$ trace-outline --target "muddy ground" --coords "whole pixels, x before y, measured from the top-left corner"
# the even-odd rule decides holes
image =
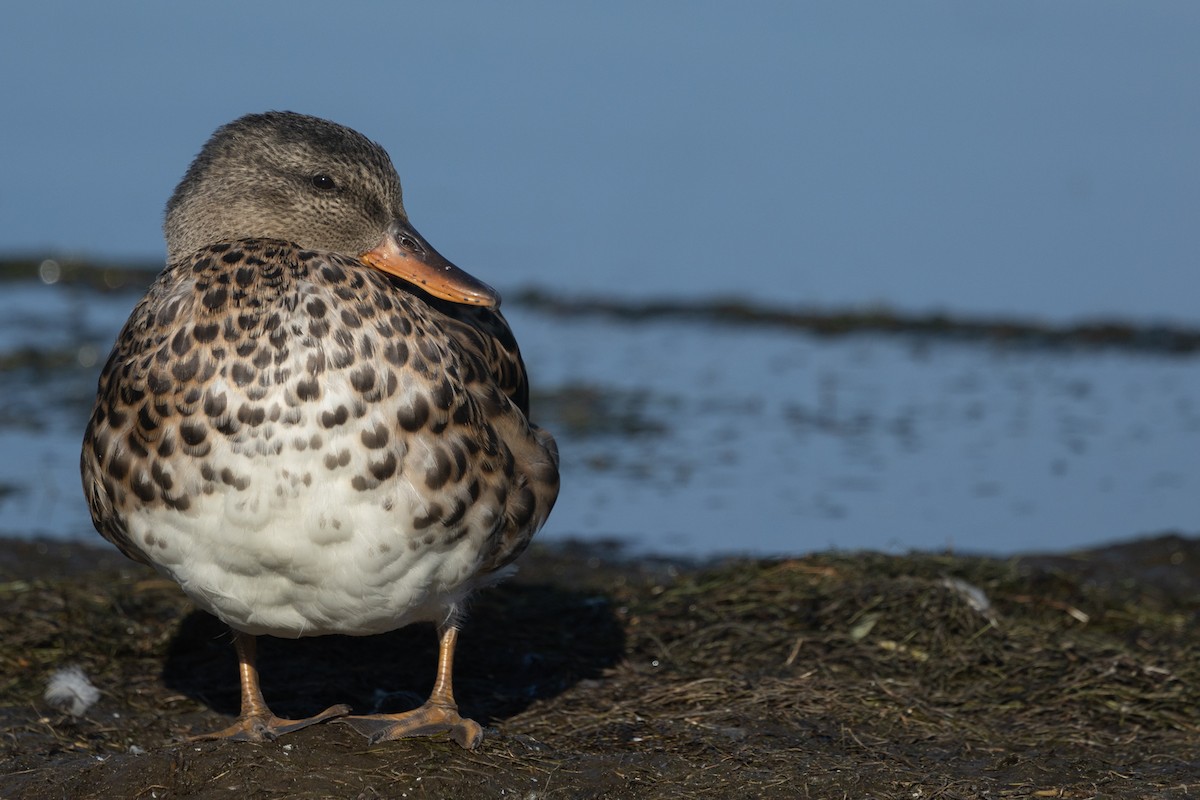
[[[234,652],[220,623],[191,607],[174,585],[106,548],[0,541],[0,798],[491,798],[770,798],[1193,797],[1200,794],[1200,541],[1168,536],[1086,553],[1008,560],[926,555],[827,554],[789,560],[733,561],[701,566],[624,559],[601,548],[534,548],[516,579],[478,596],[460,642],[456,688],[462,708],[487,727],[482,748],[471,753],[443,738],[372,745],[344,725],[322,724],[266,744],[181,743],[181,737],[225,725],[238,706]],[[366,639],[263,640],[260,662],[267,699],[280,715],[305,715],[341,701],[363,710],[399,710],[419,704],[432,684],[435,653],[432,629],[416,628]],[[50,673],[78,664],[103,695],[80,719],[47,706],[42,697]]]

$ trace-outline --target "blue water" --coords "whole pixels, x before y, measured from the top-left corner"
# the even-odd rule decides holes
[[[552,316],[515,305],[505,310],[522,343],[535,389],[534,412],[558,437],[563,457],[563,491],[543,538],[620,539],[636,551],[699,556],[721,553],[794,554],[830,548],[1008,553],[1081,547],[1146,534],[1200,529],[1200,479],[1194,467],[1200,447],[1200,374],[1196,358],[1085,350],[1046,351],[863,334],[831,339],[798,333],[678,322],[615,323],[605,319]],[[7,285],[0,295],[0,359],[34,346],[65,355],[61,368],[30,366],[4,372],[0,411],[0,534],[95,540],[79,488],[78,449],[101,362],[137,296],[30,282]],[[564,405],[562,396],[585,398]]]

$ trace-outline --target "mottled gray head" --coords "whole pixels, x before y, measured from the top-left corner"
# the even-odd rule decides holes
[[[354,130],[322,119],[289,112],[271,112],[244,116],[218,129],[201,150],[167,204],[164,228],[171,263],[214,242],[256,237],[285,239],[310,249],[357,255],[377,245],[394,219],[405,220],[399,179],[386,151]]]
[[[245,116],[217,130],[199,153],[168,202],[164,227],[171,264],[211,244],[247,238],[277,238],[311,250],[333,252],[352,257],[399,278],[439,298],[468,305],[498,307],[501,298],[495,290],[447,261],[412,227],[403,208],[400,181],[385,150],[353,130],[325,120],[289,112],[272,112]]]

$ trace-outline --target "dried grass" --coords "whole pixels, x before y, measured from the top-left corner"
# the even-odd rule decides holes
[[[466,711],[493,727],[481,751],[469,754],[443,741],[407,741],[370,748],[343,726],[323,725],[264,746],[172,743],[189,730],[213,728],[237,708],[233,650],[218,623],[193,610],[173,585],[108,553],[6,543],[1,546],[0,705],[1,797],[225,796],[235,788],[243,797],[502,797],[1183,797],[1200,789],[1200,544],[1167,536],[1114,551],[1042,561],[850,554],[683,569],[663,563],[632,564],[579,549],[535,550],[517,580],[479,597],[463,637],[457,691]],[[433,635],[419,628],[382,637],[263,643],[267,699],[282,712],[312,710],[334,702],[398,709],[419,702],[433,680]],[[64,664],[79,664],[105,696],[78,722],[40,705],[45,677]]]

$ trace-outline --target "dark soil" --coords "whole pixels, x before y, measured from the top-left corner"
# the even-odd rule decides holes
[[[238,705],[236,670],[228,633],[214,619],[193,609],[173,584],[103,548],[0,540],[0,765],[0,798],[391,798],[395,797],[774,798],[1186,797],[1200,794],[1200,541],[1170,536],[1074,555],[1006,560],[928,555],[840,554],[688,567],[662,562],[629,562],[597,548],[534,548],[515,580],[479,595],[460,641],[456,689],[463,710],[488,727],[482,748],[471,753],[442,738],[370,745],[346,726],[326,723],[265,744],[180,743],[181,736],[225,726]],[[414,628],[379,637],[262,642],[260,663],[267,699],[280,715],[306,715],[340,701],[362,710],[399,710],[419,704],[432,684],[435,655],[433,630]],[[49,674],[74,663],[104,694],[80,719],[47,707],[42,697]]]

